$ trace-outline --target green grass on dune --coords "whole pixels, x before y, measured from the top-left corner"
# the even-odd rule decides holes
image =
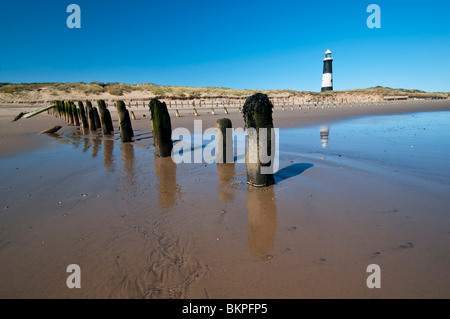
[[[178,86],[158,85],[150,83],[135,84],[94,82],[88,83],[79,82],[75,83],[0,83],[0,94],[19,95],[26,93],[46,91],[53,95],[64,93],[78,92],[87,95],[98,95],[104,93],[108,93],[114,96],[119,96],[136,91],[147,92],[159,97],[189,98],[212,97],[242,97],[249,96],[257,92],[261,92],[270,95],[298,96],[309,95],[320,97],[331,97],[342,94],[348,94],[352,95],[367,94],[382,96],[390,96],[429,97],[435,97],[446,98],[450,96],[450,92],[426,92],[421,90],[413,89],[392,88],[379,86],[369,88],[338,91],[314,92],[310,91],[280,90],[264,90],[236,89],[221,87],[196,87]]]

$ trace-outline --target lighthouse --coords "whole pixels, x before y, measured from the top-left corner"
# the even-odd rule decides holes
[[[323,68],[322,85],[321,91],[326,91],[333,90],[332,73],[332,63],[333,59],[331,56],[331,52],[332,51],[328,50],[325,53],[325,57],[323,60],[324,64]]]

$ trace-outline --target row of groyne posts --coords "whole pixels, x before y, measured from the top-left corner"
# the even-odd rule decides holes
[[[270,167],[274,156],[275,140],[271,135],[274,134],[272,114],[273,105],[266,94],[256,93],[246,99],[243,108],[243,113],[247,131],[247,148],[246,152],[247,180],[248,184],[261,187],[269,186],[275,183],[273,172],[269,173],[262,167]],[[111,115],[104,100],[97,100],[97,108],[88,100],[85,106],[82,101],[78,101],[78,107],[73,101],[55,101],[53,108],[47,109],[49,113],[64,120],[72,125],[81,127],[86,131],[95,132],[100,128],[104,136],[113,135],[114,131]],[[171,156],[173,146],[171,120],[166,103],[156,99],[152,99],[149,104],[153,137],[153,144],[155,148],[155,155],[162,157]],[[216,121],[216,137],[217,141],[216,158],[217,163],[224,164],[234,163],[232,130],[226,130],[232,128],[231,120],[227,118],[221,118]],[[123,101],[116,101],[116,107],[118,115],[121,142],[126,143],[133,142],[134,135],[129,113]],[[272,159],[270,161],[260,159],[260,147],[267,147],[265,155]],[[43,133],[55,133],[60,127],[56,127]]]
[[[313,99],[289,97],[268,97],[272,103],[272,113],[279,109],[283,111],[289,109],[293,110],[297,108],[301,110],[333,108],[340,108],[366,106],[373,106],[389,104],[394,104],[411,101],[407,99],[405,100],[390,100],[386,99],[382,100],[371,99],[367,100],[358,97],[350,98],[329,98]],[[235,99],[206,99],[184,99],[180,100],[166,99],[160,99],[171,109],[175,109],[175,116],[180,117],[179,109],[188,109],[192,110],[195,116],[200,116],[198,110],[205,109],[209,109],[211,114],[215,115],[218,109],[223,109],[223,114],[229,114],[228,108],[233,107],[237,108],[239,113],[242,113],[242,106],[246,100],[241,98]],[[129,108],[133,108],[146,107],[146,102],[133,101],[129,100],[127,106]],[[135,114],[131,111],[132,118]]]

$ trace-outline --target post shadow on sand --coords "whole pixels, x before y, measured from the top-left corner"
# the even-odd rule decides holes
[[[256,188],[248,185],[247,203],[248,215],[248,242],[249,248],[253,255],[265,261],[269,260],[273,257],[269,254],[273,250],[274,244],[274,239],[277,226],[275,196],[274,185],[271,185],[264,188]]]
[[[314,166],[313,164],[309,163],[295,163],[290,165],[279,170],[274,174],[275,184],[277,184],[289,178],[291,178],[297,176],[301,174],[306,170]]]

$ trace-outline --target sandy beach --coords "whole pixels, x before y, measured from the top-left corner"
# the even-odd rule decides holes
[[[0,158],[2,186],[0,190],[0,298],[326,298],[450,298],[450,245],[449,188],[448,172],[440,175],[434,171],[447,169],[449,140],[443,140],[440,146],[432,147],[419,156],[408,152],[421,150],[419,130],[405,132],[412,140],[397,139],[374,154],[376,146],[359,151],[338,143],[347,122],[353,130],[359,122],[354,121],[373,115],[385,120],[392,116],[450,111],[450,100],[418,101],[375,103],[334,104],[286,107],[276,106],[273,113],[274,125],[280,129],[280,168],[275,185],[262,189],[247,187],[245,164],[173,163],[170,158],[154,157],[149,108],[131,107],[137,119],[132,121],[135,137],[134,144],[122,144],[119,137],[117,114],[113,105],[109,105],[115,130],[114,137],[103,138],[101,132],[88,134],[56,117],[43,113],[31,118],[12,121],[19,112],[34,110],[36,106],[0,106]],[[214,116],[207,107],[197,109],[199,116],[194,116],[191,108],[178,109],[182,117],[176,117],[174,108],[169,109],[173,128],[184,127],[193,130],[194,120],[201,120],[203,128],[213,127],[218,118],[228,117],[235,127],[244,127],[243,117],[236,107],[228,107],[228,114],[218,107]],[[366,267],[371,264],[379,264],[382,272],[382,289],[368,289]],[[82,289],[68,289],[66,266],[77,263],[81,269]],[[321,126],[330,126],[330,147],[322,149],[319,132]],[[63,126],[56,134],[36,134],[55,125]],[[428,120],[420,133],[440,129]],[[395,138],[407,130],[398,125]],[[410,164],[396,161],[403,156],[411,160]]]

